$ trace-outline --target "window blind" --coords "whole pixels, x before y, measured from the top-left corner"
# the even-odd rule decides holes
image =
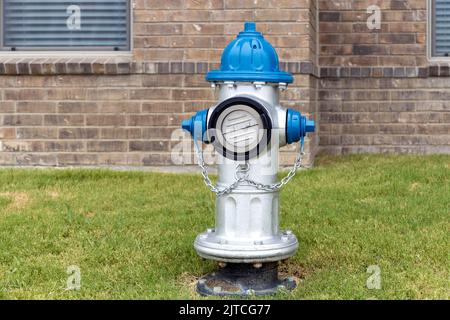
[[[446,56],[450,55],[450,0],[435,0],[434,11],[434,42],[434,56]]]
[[[46,0],[42,1],[28,0],[3,0],[2,14],[3,18],[3,48],[12,50],[31,49],[62,49],[73,50],[77,48],[86,50],[89,48],[103,50],[129,50],[129,0]]]

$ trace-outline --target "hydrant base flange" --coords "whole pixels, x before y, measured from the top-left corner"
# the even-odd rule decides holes
[[[221,262],[238,263],[250,263],[273,262],[281,261],[289,258],[295,254],[298,248],[299,244],[295,235],[289,231],[281,232],[276,236],[262,240],[246,239],[235,239],[225,238],[217,235],[214,229],[210,230],[198,236],[195,242],[194,246],[197,252],[201,257]]]
[[[288,290],[292,290],[296,288],[296,281],[291,277],[284,279],[279,279],[278,268],[278,262],[262,263],[258,268],[250,264],[237,264],[231,263],[211,274],[207,275],[199,280],[197,284],[197,291],[200,295],[205,296],[238,297],[265,296],[272,295]]]

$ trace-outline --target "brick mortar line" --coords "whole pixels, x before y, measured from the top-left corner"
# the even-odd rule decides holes
[[[343,146],[362,147],[368,147],[366,146],[375,147],[385,147],[394,148],[400,146],[405,146],[413,148],[422,148],[425,146],[438,147],[443,145],[437,145],[423,144],[418,145],[400,144],[393,145],[387,144],[382,144],[376,145],[370,144],[353,144],[351,145],[345,145]],[[320,145],[323,146],[331,146],[342,147],[342,145],[334,145],[328,144],[326,145]],[[446,145],[444,145],[444,146],[448,146]]]
[[[219,64],[212,62],[172,61],[138,62],[125,61],[113,62],[97,62],[95,59],[91,62],[72,62],[68,61],[60,62],[56,61],[53,63],[44,62],[40,59],[25,61],[21,59],[12,61],[10,60],[0,62],[0,75],[8,75],[12,76],[17,75],[137,75],[141,74],[168,75],[179,75],[204,74],[210,70],[219,68]],[[450,77],[450,64],[441,64],[417,67],[399,66],[376,66],[346,67],[332,66],[318,67],[310,61],[298,62],[287,61],[280,64],[281,68],[289,72],[296,74],[310,75],[319,79],[336,78],[416,78],[443,77]]]
[[[30,58],[29,60],[19,59],[0,61],[0,75],[121,75],[144,74],[167,74],[174,75],[203,74],[213,69],[219,69],[220,63],[200,61],[198,62],[192,61],[144,61],[140,62],[130,61],[114,61],[114,59],[103,61],[93,58],[92,61],[70,61],[70,59],[52,62],[44,61],[38,58],[34,59]],[[291,62],[287,61],[280,64],[282,68],[292,73],[299,74],[309,74],[318,75],[318,69],[311,61],[297,62]]]
[[[182,140],[162,139],[128,138],[130,139],[122,138],[113,139],[111,138],[105,139],[99,138],[87,139],[83,138],[75,139],[48,138],[44,139],[27,139],[7,138],[9,139],[4,138],[1,142],[40,142],[44,143],[51,142],[78,142],[82,143],[93,142],[131,142],[135,141],[168,142],[180,143]],[[322,132],[323,135],[330,136],[341,136],[345,135],[352,136],[356,135],[359,136],[365,135],[372,136],[379,136],[381,133],[360,133],[356,134],[352,133],[340,133],[338,134],[334,133]],[[422,133],[414,133],[413,136],[436,137],[448,137],[450,134],[438,133],[433,135]],[[390,133],[388,134],[384,134],[382,135],[395,136],[408,136],[411,134],[405,133]],[[447,125],[447,123],[426,123],[426,125]],[[400,123],[378,123],[377,126],[383,126],[387,124],[395,125]],[[295,149],[296,147],[285,146],[289,148]],[[189,138],[183,141],[190,142]],[[351,123],[345,123],[341,125],[348,125]],[[333,123],[324,123],[328,125]]]
[[[335,125],[340,124],[345,126],[352,125],[357,126],[362,125],[366,125],[371,124],[373,123],[365,122],[349,122],[345,123],[327,122],[323,122],[322,125]],[[448,126],[450,123],[436,122],[432,123],[422,122],[416,122],[412,123],[409,124],[413,125],[429,125],[433,124],[438,125],[443,125]],[[379,126],[392,125],[394,125],[394,123],[390,122],[379,122],[375,125]],[[404,125],[406,123],[395,123]]]
[[[0,113],[0,116],[15,116],[20,115],[35,116],[59,116],[63,117],[67,115],[68,116],[84,116],[89,117],[89,115],[101,116],[108,115],[113,115],[125,117],[129,115],[135,116],[158,115],[170,115],[170,113],[159,113],[126,113],[122,114],[106,113],[94,113],[90,114],[80,113],[70,113],[72,114],[64,113]],[[436,113],[448,113],[448,110],[426,110],[408,111],[410,110],[400,111],[393,110],[391,111],[387,110],[385,111],[376,111],[379,113],[411,113],[418,114],[424,113],[426,114],[431,112]],[[136,128],[136,126],[127,126],[105,125],[86,125],[86,127],[111,128]],[[370,114],[375,112],[373,111],[319,111],[322,113],[352,113],[359,114],[366,113]],[[22,127],[33,128],[36,126],[23,126],[5,125],[0,128],[9,128]],[[175,125],[171,126],[163,125],[158,125],[154,126],[147,126],[152,128],[169,128],[176,127]],[[67,125],[69,126],[62,126],[65,128],[75,128],[80,126],[72,125],[73,126]],[[194,112],[186,112],[184,113],[180,112],[179,115],[184,115],[187,113],[196,113]],[[372,103],[377,101],[362,101],[365,103]],[[331,101],[333,100],[319,100],[323,102]],[[393,101],[386,101],[382,100],[384,101],[379,101],[384,103]],[[446,100],[444,101],[438,101],[441,102],[449,102]],[[401,102],[408,102],[403,100]],[[139,126],[145,128],[146,126]],[[431,102],[437,102],[435,101],[428,101]]]
[[[103,155],[114,156],[121,155],[125,156],[130,155],[135,155],[142,154],[143,156],[151,152],[155,155],[171,155],[171,152],[155,151],[132,151],[128,152],[122,151],[106,151],[102,152],[96,151],[61,151],[57,152],[43,151],[2,151],[1,154],[12,155],[24,155],[28,154],[43,155],[47,155],[57,157],[60,155],[89,155],[98,157]],[[414,145],[406,144],[379,144],[375,145],[371,144],[348,144],[344,145],[326,144],[319,145],[319,146],[344,147],[371,147],[375,148],[380,147],[395,148],[401,146],[413,148],[433,147],[446,147],[450,145],[434,144],[430,144],[425,144]],[[281,151],[280,154],[289,155],[292,151]],[[191,151],[190,155],[195,155],[195,153]]]

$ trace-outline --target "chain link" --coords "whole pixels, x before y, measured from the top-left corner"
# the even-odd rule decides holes
[[[220,188],[212,183],[211,179],[209,177],[208,169],[204,159],[203,150],[200,148],[196,139],[193,139],[198,160],[198,164],[201,169],[205,185],[214,193],[220,196],[230,193],[237,188],[240,184],[245,183],[259,190],[270,191],[278,191],[291,181],[295,176],[297,172],[302,166],[305,153],[304,150],[304,142],[302,139],[300,149],[293,167],[283,179],[277,183],[268,185],[257,182],[248,178],[248,174],[250,169],[250,165],[247,161],[244,165],[239,164],[236,166],[235,179],[234,183],[224,188]]]

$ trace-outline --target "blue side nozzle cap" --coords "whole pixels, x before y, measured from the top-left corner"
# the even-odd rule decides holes
[[[182,129],[190,133],[193,138],[199,141],[208,142],[206,133],[207,129],[207,121],[208,109],[197,112],[192,118],[188,119],[182,121]]]
[[[182,122],[182,129],[191,133],[192,133],[192,126],[193,118],[188,119],[184,120]]]
[[[315,131],[315,121],[307,119],[306,117],[301,115],[301,113],[295,110],[289,109],[287,110],[286,129],[286,143],[291,144],[297,142],[301,140],[305,137],[307,133],[311,133]]]
[[[225,49],[222,56],[220,70],[210,71],[206,76],[206,80],[211,82],[224,81],[255,82],[282,83],[292,83],[294,79],[291,73],[280,70],[279,65],[279,59],[276,51],[272,45],[265,39],[261,33],[257,31],[255,22],[246,22],[243,31],[238,34],[237,38],[230,43]]]

